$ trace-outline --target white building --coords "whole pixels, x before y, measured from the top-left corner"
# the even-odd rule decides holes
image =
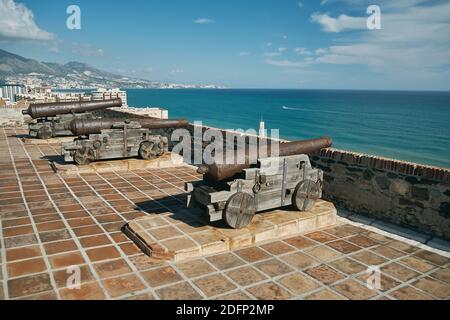
[[[2,89],[2,98],[8,99],[8,100],[12,102],[16,102],[16,98],[15,100],[16,95],[19,95],[24,93],[24,88],[22,85],[10,84],[6,84],[1,87]]]
[[[122,100],[122,107],[124,108],[128,108],[127,99],[127,95],[126,91],[121,90],[117,88],[108,90],[103,88],[99,88],[98,90],[91,93],[92,97],[92,100],[96,101],[103,100],[108,100],[112,99],[119,98]]]

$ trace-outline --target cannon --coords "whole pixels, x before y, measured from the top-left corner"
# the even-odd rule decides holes
[[[87,101],[73,102],[53,103],[31,104],[28,109],[23,110],[21,114],[28,115],[34,119],[29,125],[29,132],[30,136],[40,139],[47,139],[60,136],[69,136],[73,135],[68,125],[73,119],[96,119],[91,112],[103,109],[115,107],[122,107],[122,101],[118,97],[117,99],[98,101]]]
[[[155,134],[153,131],[157,129],[172,129],[188,126],[188,121],[184,119],[167,120],[151,119],[134,119],[130,121],[123,121],[111,119],[95,119],[91,120],[81,119],[74,119],[68,126],[73,134],[80,136],[72,142],[67,142],[62,144],[62,154],[66,162],[74,162],[78,165],[85,165],[95,161],[102,160],[138,157],[142,159],[149,160],[157,158],[168,152],[169,146],[169,142],[167,138],[161,135]]]
[[[199,168],[198,172],[203,174],[203,180],[185,184],[185,190],[188,194],[187,201],[187,207],[199,207],[207,216],[210,222],[224,220],[228,226],[234,229],[240,229],[249,225],[257,212],[293,205],[297,211],[307,211],[313,208],[317,200],[322,197],[322,188],[323,174],[322,170],[312,167],[308,154],[318,150],[332,146],[332,139],[328,137],[317,139],[279,144],[279,156],[259,158],[255,164],[251,163],[252,156],[263,154],[257,149],[255,154],[248,150],[239,152],[245,152],[245,161],[241,164],[218,164],[204,165]],[[271,151],[269,146],[267,154]]]

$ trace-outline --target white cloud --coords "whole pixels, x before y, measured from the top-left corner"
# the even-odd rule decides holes
[[[92,45],[88,44],[86,44],[72,43],[72,48],[71,50],[74,54],[86,57],[103,57],[104,55],[104,50],[100,48],[93,47]]]
[[[239,55],[240,56],[242,57],[249,56],[252,54],[250,52],[242,51],[244,52],[240,52]]]
[[[12,0],[0,0],[0,40],[36,40],[45,41],[52,40],[55,36],[51,33],[43,30],[38,27],[34,21],[34,17],[33,12],[24,5],[19,3],[17,4]]]
[[[60,51],[58,47],[53,47],[48,50],[53,53],[58,54]]]
[[[311,55],[312,53],[308,50],[306,48],[298,47],[293,49],[294,52],[300,55]]]
[[[274,44],[270,42],[266,43],[267,48],[268,47],[270,47]]]
[[[324,31],[337,33],[346,30],[356,30],[367,29],[367,18],[363,17],[353,17],[342,14],[337,18],[331,17],[327,14],[314,13],[311,17],[312,21],[318,23],[322,26]]]
[[[215,23],[215,21],[211,19],[207,18],[199,18],[195,20],[194,19],[194,23],[199,24],[211,24]]]
[[[170,71],[171,76],[172,75],[176,75],[179,74],[184,73],[184,70],[180,69],[174,69]]]
[[[297,4],[299,8],[302,8],[304,6],[302,2],[298,2],[298,4]]]
[[[367,30],[356,37],[346,38],[343,33],[340,40],[352,42],[349,44],[329,46],[329,48],[316,50],[317,57],[315,63],[342,64],[359,64],[368,66],[371,70],[388,74],[392,76],[407,73],[413,74],[418,78],[428,76],[432,73],[441,75],[447,69],[450,53],[450,39],[447,34],[450,29],[450,3],[440,3],[427,6],[419,6],[407,7],[406,3],[419,3],[419,0],[403,0],[405,7],[382,11],[382,30]],[[342,24],[342,20],[334,19],[332,23],[326,24],[334,30],[350,29]],[[362,17],[358,19],[367,19]]]
[[[288,59],[278,60],[272,59],[270,58],[265,60],[266,64],[268,64],[274,66],[286,68],[296,68],[305,67],[305,66],[310,63],[306,63],[302,61],[298,62],[299,61],[293,61]]]
[[[264,56],[269,57],[273,57],[282,55],[287,49],[282,47],[280,48],[278,48],[277,51],[274,52],[264,53]]]

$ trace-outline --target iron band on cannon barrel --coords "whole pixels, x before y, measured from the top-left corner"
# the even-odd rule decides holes
[[[171,129],[185,127],[188,125],[188,121],[184,119],[165,120],[155,119],[135,119],[127,121],[122,121],[114,119],[96,119],[92,120],[76,119],[67,125],[74,135],[81,136],[72,142],[62,144],[62,154],[67,162],[74,162],[79,165],[85,165],[98,160],[117,159],[135,157],[139,156],[142,159],[149,160],[157,158],[169,151],[169,142],[167,138],[161,135],[154,134],[152,131],[158,129]]]
[[[74,119],[94,119],[93,113],[91,112],[114,107],[121,107],[122,103],[121,98],[111,100],[97,101],[63,102],[61,103],[52,103],[34,104],[30,105],[28,109],[22,111],[23,115],[28,115],[35,120],[29,124],[29,130],[30,136],[41,139],[47,139],[59,136],[71,136],[72,132],[67,128],[69,123]]]
[[[218,164],[204,165],[199,168],[198,172],[204,175],[203,181],[195,183],[187,183],[185,189],[189,193],[187,207],[196,206],[202,207],[209,216],[211,222],[223,220],[232,228],[238,229],[243,228],[250,224],[254,216],[258,212],[293,205],[298,211],[307,211],[313,208],[316,202],[322,195],[323,171],[312,167],[308,154],[332,146],[332,139],[327,137],[317,139],[284,143],[279,143],[279,156],[259,158],[261,154],[272,154],[270,148],[264,153],[257,149],[256,154],[246,150],[243,164]],[[252,164],[250,159],[258,159],[257,164]]]

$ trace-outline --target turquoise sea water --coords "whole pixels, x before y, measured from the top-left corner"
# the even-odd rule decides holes
[[[157,106],[168,109],[171,118],[185,117],[192,121],[202,121],[206,125],[228,129],[257,129],[262,115],[268,129],[274,128],[279,129],[281,138],[292,140],[318,137],[328,135],[334,138],[334,147],[342,149],[361,152],[437,166],[450,167],[450,92],[410,92],[374,91],[295,90],[240,90],[236,89],[218,90],[150,90],[128,89],[128,105],[133,106]]]

